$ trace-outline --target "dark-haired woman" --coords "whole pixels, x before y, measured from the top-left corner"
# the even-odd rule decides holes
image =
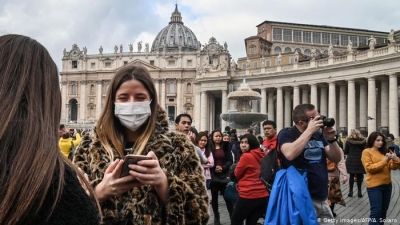
[[[56,65],[47,50],[37,41],[28,37],[19,35],[5,35],[0,37],[0,129],[0,224],[12,225],[17,224],[86,224],[91,225],[100,223],[100,217],[96,205],[93,192],[82,173],[63,156],[58,147],[58,134],[61,111],[61,92],[59,86],[59,76]],[[87,190],[90,196],[89,197],[82,186]]]
[[[211,150],[212,154],[214,158],[214,166],[211,170],[211,174],[212,178],[211,183],[212,207],[214,215],[214,225],[220,225],[220,216],[218,208],[218,201],[219,193],[224,194],[227,184],[227,179],[229,176],[229,170],[232,163],[232,154],[229,148],[229,142],[222,142],[222,132],[219,130],[213,130],[210,136],[211,136],[209,146]],[[229,218],[231,218],[233,210],[233,204],[229,199],[224,198],[229,215]]]
[[[392,191],[391,170],[397,170],[400,166],[400,161],[394,152],[387,152],[386,147],[386,140],[384,135],[379,132],[372,132],[369,136],[367,142],[367,148],[363,151],[361,160],[367,174],[366,179],[366,183],[370,206],[370,220],[369,224],[384,224],[383,219],[386,219],[387,212],[389,205]]]
[[[266,212],[269,195],[264,185],[259,179],[260,171],[260,165],[261,161],[264,156],[264,152],[260,148],[259,140],[252,134],[245,134],[240,137],[240,148],[243,153],[234,171],[235,176],[238,181],[237,187],[239,198],[235,206],[231,221],[231,225],[241,225],[245,219],[247,225],[256,225],[258,220]]]
[[[204,175],[206,179],[206,185],[207,189],[210,189],[211,179],[211,174],[210,167],[211,169],[214,165],[214,159],[212,154],[207,144],[208,144],[208,137],[206,133],[204,132],[200,132],[196,137],[197,148],[198,146],[202,152],[202,156],[206,159],[207,163],[203,164],[202,164],[204,171]]]
[[[138,65],[127,65],[120,68],[111,81],[104,108],[93,133],[93,137],[83,137],[75,155],[74,161],[88,176],[98,198],[102,203],[105,224],[149,224],[153,225],[164,224],[207,224],[209,218],[208,207],[208,198],[203,171],[193,145],[186,135],[168,132],[168,121],[166,113],[158,104],[158,97],[153,80],[149,72],[145,67]],[[124,157],[128,154],[148,155],[151,159],[141,161],[136,164],[129,164],[129,175],[121,177],[122,169],[124,165]]]

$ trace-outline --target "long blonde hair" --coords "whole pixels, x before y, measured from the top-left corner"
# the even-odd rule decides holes
[[[61,110],[61,93],[59,87],[59,79],[56,65],[47,50],[39,43],[31,38],[19,35],[5,35],[0,37],[0,140],[0,218],[1,224],[19,224],[26,218],[35,216],[41,209],[41,207],[53,184],[57,187],[51,209],[46,219],[49,219],[60,199],[64,187],[65,167],[71,167],[86,185],[92,196],[95,194],[82,174],[63,156],[58,147],[58,132]]]
[[[359,139],[361,140],[366,138],[361,134],[361,132],[360,131],[356,129],[352,129],[351,133],[350,134],[347,138],[348,139]]]
[[[113,161],[114,159],[113,148],[122,156],[124,156],[124,146],[125,138],[123,132],[124,128],[114,113],[115,106],[114,105],[116,92],[124,82],[134,79],[142,83],[149,93],[151,100],[150,108],[152,113],[147,122],[139,128],[139,136],[134,147],[135,154],[141,154],[143,151],[155,127],[157,116],[158,99],[154,83],[147,69],[140,65],[126,65],[119,69],[111,81],[109,90],[107,94],[105,106],[97,123],[96,128],[96,132],[99,140]]]

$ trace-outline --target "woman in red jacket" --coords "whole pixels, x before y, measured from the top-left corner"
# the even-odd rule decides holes
[[[259,179],[260,173],[260,165],[261,161],[264,156],[264,152],[261,152],[259,143],[256,137],[251,134],[246,134],[240,137],[240,148],[243,153],[236,167],[234,172],[238,182],[237,189],[239,194],[239,198],[234,209],[231,221],[231,225],[241,225],[245,219],[246,221],[246,225],[256,225],[259,218],[261,218],[267,207],[269,195],[265,187]]]

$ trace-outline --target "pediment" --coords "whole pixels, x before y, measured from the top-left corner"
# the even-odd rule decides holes
[[[134,60],[133,61],[128,63],[128,65],[132,65],[139,64],[145,67],[147,70],[152,71],[159,71],[162,69],[158,67],[150,64],[149,63],[139,59],[136,59]]]

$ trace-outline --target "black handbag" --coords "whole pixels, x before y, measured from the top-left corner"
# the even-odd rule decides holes
[[[227,174],[223,173],[224,174],[213,173],[212,176],[211,182],[213,183],[224,184],[226,185],[227,184],[230,182],[230,178],[225,175]]]

